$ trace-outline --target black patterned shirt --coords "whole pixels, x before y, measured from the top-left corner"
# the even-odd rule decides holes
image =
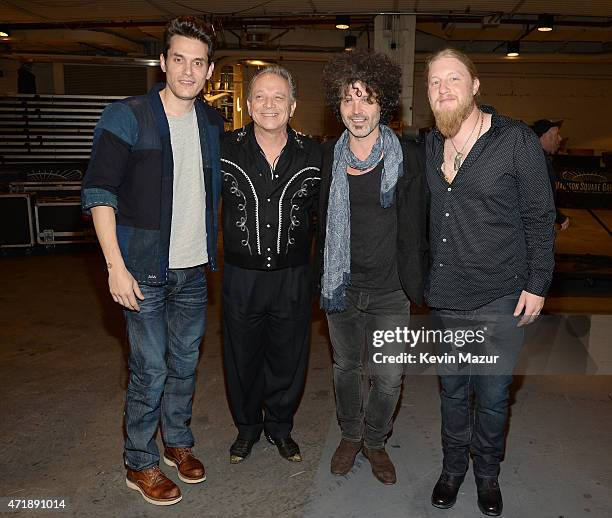
[[[443,175],[444,137],[436,128],[427,136],[427,179],[431,194],[430,223],[431,268],[425,297],[430,307],[461,310],[473,310],[503,296],[523,290],[541,296],[545,295],[551,283],[554,265],[554,231],[555,209],[543,151],[534,132],[524,123],[500,115],[491,107],[481,105],[481,110],[492,115],[491,128],[479,138],[465,159],[451,184],[447,183]]]

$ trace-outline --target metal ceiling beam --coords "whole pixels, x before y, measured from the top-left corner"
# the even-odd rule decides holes
[[[285,28],[289,25],[335,25],[335,15],[317,14],[306,14],[302,15],[293,13],[289,15],[274,15],[239,17],[211,16],[207,17],[209,21],[221,23],[224,28],[237,28],[245,25],[265,23],[274,27],[281,27]],[[151,27],[164,27],[168,20],[156,20],[102,21],[13,23],[4,24],[10,29],[17,30],[35,30],[56,28],[69,29],[116,28]],[[383,13],[388,14],[402,15],[416,14],[418,23],[482,23],[484,18],[492,13],[477,14],[473,13]],[[604,28],[612,28],[612,17],[578,17],[556,16],[554,26],[571,27]],[[509,15],[499,14],[499,24],[530,25],[537,23],[537,16],[527,17],[523,15]],[[356,25],[373,24],[373,19],[378,13],[351,14],[352,23]]]

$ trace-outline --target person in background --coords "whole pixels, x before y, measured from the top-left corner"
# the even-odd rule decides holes
[[[554,193],[556,193],[556,186],[557,174],[554,165],[554,156],[559,150],[562,140],[560,132],[560,128],[563,122],[562,120],[554,122],[547,119],[541,119],[533,123],[532,128],[538,137],[542,148],[545,153],[547,167],[549,179]],[[555,222],[559,227],[560,230],[566,230],[570,224],[570,218],[566,215],[562,213],[560,209],[556,205],[556,215]]]

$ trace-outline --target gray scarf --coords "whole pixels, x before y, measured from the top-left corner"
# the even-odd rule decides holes
[[[403,156],[399,139],[391,129],[384,125],[379,125],[380,134],[368,158],[360,162],[349,148],[349,131],[345,130],[335,145],[327,216],[326,237],[324,252],[324,266],[322,280],[321,307],[328,313],[338,312],[346,309],[345,294],[346,288],[350,283],[350,205],[347,166],[360,170],[372,169],[382,158],[384,160],[381,178],[380,203],[383,209],[392,206],[397,180],[403,173]]]

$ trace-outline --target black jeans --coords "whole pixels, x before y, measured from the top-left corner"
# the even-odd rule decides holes
[[[259,438],[263,430],[274,438],[286,438],[293,428],[293,417],[298,406],[305,382],[309,350],[312,292],[311,267],[307,265],[271,271],[248,270],[225,263],[224,268],[222,298],[224,344],[224,362],[231,410],[241,438],[248,439]]]
[[[410,318],[410,301],[402,290],[390,292],[365,292],[349,288],[346,293],[347,309],[343,312],[327,314],[329,332],[333,350],[333,369],[337,416],[343,438],[352,441],[364,440],[366,446],[371,449],[382,448],[392,428],[392,420],[398,401],[401,389],[404,365],[400,364],[387,364],[383,370],[377,369],[376,373],[368,372],[374,351],[373,342],[373,332],[377,330],[393,330],[397,327],[408,327]],[[400,344],[401,351],[394,352],[403,352],[406,344]],[[366,400],[364,406],[364,392],[366,392]]]
[[[522,345],[524,337],[523,328],[516,327],[518,319],[512,317],[520,294],[512,294],[495,300],[475,310],[468,311],[438,310],[434,312],[444,322],[453,321],[455,326],[457,319],[470,323],[478,323],[487,327],[487,351],[499,354],[504,363],[503,374],[489,375],[486,370],[469,366],[466,373],[459,375],[440,375],[441,389],[442,443],[444,456],[443,471],[451,475],[463,476],[468,468],[470,453],[473,458],[474,475],[481,478],[498,477],[505,448],[505,434],[508,417],[509,389],[513,379],[509,365],[514,363]],[[475,400],[472,406],[472,394]]]

